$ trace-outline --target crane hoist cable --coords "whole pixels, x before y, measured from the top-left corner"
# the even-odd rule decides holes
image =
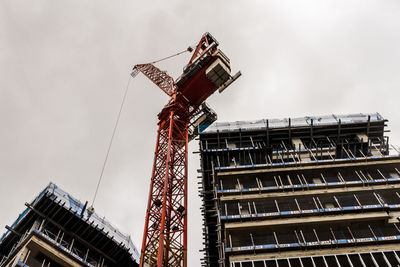
[[[115,124],[113,130],[109,143],[103,163],[100,174],[95,191],[90,209],[94,209],[94,205],[98,192],[103,176],[105,168],[106,167],[110,152],[113,142],[123,109],[127,95],[132,76],[130,75],[126,86],[124,90],[124,92]],[[186,52],[190,52],[194,49],[190,45],[188,48],[182,51],[172,55],[160,59],[152,62],[149,64],[154,64],[163,61],[180,55]]]
[[[119,122],[123,108],[127,95],[130,83],[130,82],[132,78],[133,77],[129,76],[128,82],[124,91],[123,97],[114,127],[109,143],[105,157],[101,170],[101,171],[97,184],[93,199],[91,206],[93,208],[97,195],[98,191],[104,172],[107,162],[111,148],[115,135]]]
[[[182,54],[187,52],[191,52],[193,51],[193,47],[191,46],[188,47],[188,48],[182,51],[177,53],[164,58],[162,58],[158,60],[151,62],[150,63],[150,64],[154,64],[160,62],[171,58]]]

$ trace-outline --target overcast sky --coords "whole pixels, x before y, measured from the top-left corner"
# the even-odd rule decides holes
[[[24,202],[32,200],[51,180],[82,201],[92,199],[123,92],[133,65],[151,61],[178,52],[197,42],[204,32],[209,30],[220,43],[220,48],[230,57],[233,71],[242,70],[242,77],[221,95],[215,93],[209,101],[222,121],[368,112],[379,112],[389,120],[391,141],[400,145],[400,120],[398,108],[400,92],[400,1],[396,0],[268,1],[193,1],[25,0],[0,0],[0,215],[0,225],[2,233],[6,224],[10,225],[24,208]],[[96,204],[94,208],[131,237],[140,250],[156,134],[157,114],[169,98],[141,74],[132,81]],[[197,192],[196,170],[199,166],[199,158],[191,153],[199,148],[194,140],[190,145],[189,178],[189,266],[200,266],[201,233],[200,202]],[[178,77],[189,58],[188,54],[158,65],[174,77]]]

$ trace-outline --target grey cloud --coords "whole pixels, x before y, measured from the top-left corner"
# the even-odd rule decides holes
[[[213,95],[209,102],[218,113],[221,121],[338,113],[373,112],[378,111],[390,120],[392,142],[400,144],[400,119],[397,115],[400,79],[398,72],[400,68],[400,5],[398,1],[346,0],[332,1],[193,1],[94,1],[6,0],[0,2],[0,120],[2,126],[0,133],[0,227],[11,223],[24,208],[24,202],[30,200],[51,180],[83,201],[91,200],[122,95],[130,70],[134,64],[153,60],[179,51],[196,42],[205,31],[210,31],[220,42],[222,50],[230,57],[234,71],[241,69],[244,75],[222,95]],[[157,113],[168,100],[161,92],[141,75],[132,81],[128,97],[95,208],[124,231],[131,234],[136,244],[140,248],[156,134]],[[199,266],[201,244],[199,200],[197,195],[196,172],[199,162],[196,155],[190,155],[189,256],[190,266]],[[176,78],[188,59],[187,55],[159,65]],[[190,146],[191,151],[197,150],[198,146],[194,141]]]

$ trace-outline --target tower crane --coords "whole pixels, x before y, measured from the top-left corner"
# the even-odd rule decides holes
[[[158,130],[145,222],[140,261],[140,266],[187,266],[187,220],[188,156],[188,142],[197,136],[199,125],[209,125],[216,120],[216,114],[204,101],[217,90],[221,92],[241,75],[240,71],[231,77],[230,60],[218,47],[218,41],[209,33],[205,33],[195,48],[188,48],[189,52],[193,52],[188,64],[184,68],[182,75],[175,80],[166,73],[158,68],[152,63],[135,65],[131,74],[134,78],[140,71],[171,98],[158,115]]]

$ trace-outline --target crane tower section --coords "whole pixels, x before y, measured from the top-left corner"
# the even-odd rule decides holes
[[[217,90],[221,92],[241,75],[239,71],[233,78],[230,74],[230,60],[218,48],[218,43],[211,34],[205,33],[195,49],[189,62],[185,67],[181,76],[175,81],[166,72],[162,71],[151,63],[135,65],[132,73],[133,77],[140,71],[171,98],[158,115],[158,131],[150,186],[141,253],[140,266],[187,266],[187,212],[188,142],[198,134],[198,124],[210,124],[216,120],[216,115],[204,101]]]

